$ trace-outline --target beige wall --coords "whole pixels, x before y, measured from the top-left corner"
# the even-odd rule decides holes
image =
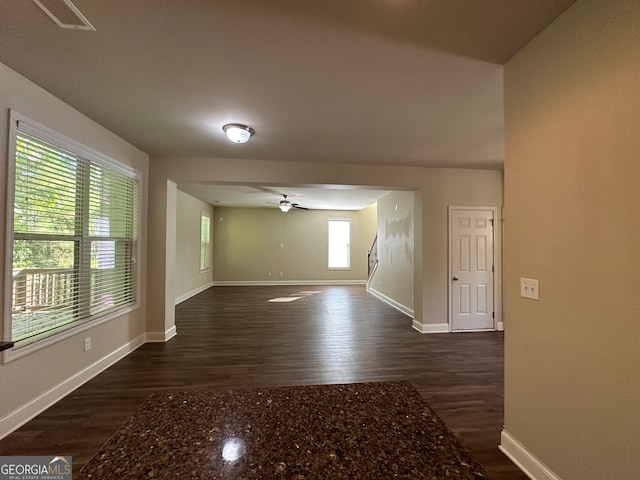
[[[285,214],[276,208],[219,208],[215,211],[214,260],[214,279],[215,283],[254,282],[302,282],[307,281],[314,282],[367,281],[367,253],[375,234],[375,206],[361,211],[298,210],[294,209]],[[328,219],[351,219],[351,270],[327,270],[327,223]]]
[[[167,291],[167,277],[171,272],[171,246],[167,247],[167,226],[175,206],[172,191],[172,182],[227,182],[266,185],[345,185],[379,187],[394,190],[418,190],[414,202],[415,241],[414,280],[414,313],[417,324],[447,324],[448,249],[447,230],[447,205],[463,205],[500,206],[502,202],[502,172],[498,171],[381,166],[342,165],[305,162],[284,162],[185,157],[153,157],[150,163],[150,181],[148,294],[157,300],[148,305],[147,328],[152,331],[165,330],[173,324],[173,309],[167,305],[166,298],[173,300],[174,295]]]
[[[176,254],[174,280],[174,292],[176,301],[183,301],[194,294],[211,285],[213,268],[200,272],[200,240],[201,214],[205,213],[210,217],[212,228],[214,223],[214,207],[179,190],[178,189],[177,193],[176,218]],[[209,247],[213,250],[213,242]],[[213,239],[213,233],[210,238]]]
[[[0,407],[0,424],[5,416],[107,355],[143,334],[145,325],[146,267],[146,216],[143,215],[141,234],[140,281],[140,308],[134,311],[0,366],[0,384],[2,388]],[[3,213],[3,218],[0,222],[0,252],[4,252],[6,239],[5,222],[8,149],[9,109],[14,109],[21,114],[114,159],[133,167],[142,173],[141,203],[143,212],[147,209],[147,186],[148,156],[0,63],[0,183],[2,190],[0,197],[0,209]],[[83,352],[83,338],[92,336],[92,348],[87,352]],[[9,287],[3,274],[0,280],[1,291],[6,291]],[[4,262],[4,255],[0,255],[4,272],[10,271],[10,263]],[[0,296],[0,303],[6,316],[8,312],[4,296]]]
[[[361,239],[360,248],[364,250],[365,266],[365,274],[364,278],[367,278],[368,274],[368,254],[377,234],[377,223],[378,219],[377,214],[377,203],[374,203],[359,212],[360,217],[359,232]]]
[[[409,314],[413,314],[414,294],[414,197],[413,192],[392,192],[378,200],[377,206],[378,224],[377,232],[378,238],[378,267],[373,277],[370,285],[372,289],[388,298],[400,309]]]
[[[506,163],[505,168],[505,315],[506,346],[505,395],[505,431],[563,480],[638,478],[640,470],[640,156],[640,3],[635,0],[580,0],[505,66]],[[540,301],[519,298],[519,277],[540,279]]]

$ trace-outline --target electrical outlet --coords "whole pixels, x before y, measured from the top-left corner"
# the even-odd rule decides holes
[[[284,275],[284,273],[282,272],[280,272],[280,277],[283,277]]]
[[[84,350],[85,352],[91,349],[91,337],[86,337],[84,340]]]
[[[537,279],[521,278],[520,281],[520,297],[527,298],[535,300],[539,300],[539,282]]]

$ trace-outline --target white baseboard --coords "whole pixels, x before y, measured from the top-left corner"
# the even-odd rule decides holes
[[[376,290],[373,288],[369,288],[368,292],[378,299],[394,308],[403,313],[413,319],[414,313],[413,309],[406,306],[398,302]]]
[[[412,325],[414,329],[415,329],[421,333],[431,334],[436,333],[448,333],[450,332],[448,323],[436,324],[422,324],[418,322],[415,318]]]
[[[272,286],[283,285],[302,286],[325,285],[366,285],[366,280],[307,280],[294,280],[288,281],[284,280],[282,281],[216,281],[212,282],[212,286]]]
[[[368,293],[371,289],[371,283],[372,283],[376,273],[379,265],[379,261],[377,259],[373,267],[370,272],[368,278],[366,282],[366,290]]]
[[[504,326],[503,322],[498,322],[497,325],[497,331],[504,331]]]
[[[29,421],[91,379],[145,343],[145,335],[140,335],[126,344],[54,386],[30,401],[9,413],[0,419],[0,440]]]
[[[517,466],[528,476],[533,480],[562,480],[554,473],[545,465],[533,455],[519,442],[516,439],[503,429],[501,433],[501,443],[498,448]]]
[[[191,291],[177,297],[174,304],[177,305],[198,294],[206,290],[214,285],[214,282],[210,282],[197,288]]]
[[[172,338],[177,334],[176,326],[175,325],[164,332],[145,332],[145,343],[162,343],[166,342]]]

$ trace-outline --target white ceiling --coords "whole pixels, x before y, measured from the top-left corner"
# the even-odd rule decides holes
[[[291,202],[310,209],[335,210],[360,210],[369,206],[388,193],[389,191],[340,186],[293,186],[235,185],[219,184],[215,185],[207,184],[180,184],[179,189],[214,206],[234,207],[277,208],[279,201],[283,199],[283,195],[287,195],[287,199]]]
[[[96,28],[95,32],[60,29],[30,0],[0,0],[0,61],[151,155],[193,156],[271,160],[498,169],[503,166],[503,63],[576,0],[77,0],[73,2]],[[225,139],[221,126],[229,122],[246,123],[257,131],[248,145],[233,144]]]

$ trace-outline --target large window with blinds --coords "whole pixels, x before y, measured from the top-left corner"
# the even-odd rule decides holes
[[[85,147],[41,127],[19,121],[12,136],[14,155],[13,196],[9,203],[13,205],[12,280],[10,337],[19,347],[132,306],[137,302],[137,269],[136,265],[139,211],[139,180],[136,172]]]

